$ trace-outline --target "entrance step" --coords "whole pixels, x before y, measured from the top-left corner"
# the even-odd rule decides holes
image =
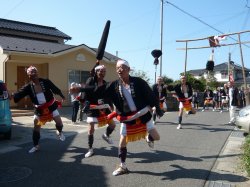
[[[23,109],[11,109],[12,115],[12,117],[29,116],[33,116],[34,115],[34,111],[33,110]]]

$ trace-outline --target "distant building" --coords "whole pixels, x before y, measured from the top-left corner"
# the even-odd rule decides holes
[[[70,83],[75,82],[82,83],[80,82],[85,82],[89,75],[90,70],[91,70],[96,62],[96,48],[91,48],[84,44],[78,45],[68,45],[64,43],[72,38],[54,27],[45,26],[3,19],[0,19],[0,80],[6,82],[9,92],[15,92],[29,80],[25,72],[28,66],[33,65],[37,67],[39,72],[40,77],[51,79],[63,92],[67,98]],[[107,68],[106,80],[109,81],[113,80],[117,77],[115,69],[115,62],[119,58],[106,52],[105,53],[102,62]],[[29,98],[27,98],[17,104],[16,104],[11,101],[11,107],[24,108],[31,106]],[[63,104],[65,105],[69,105],[69,100]]]
[[[235,83],[236,86],[241,87],[244,85],[243,75],[242,70],[242,66],[235,64],[232,60],[230,63],[230,67],[229,67],[228,62],[225,62],[214,66],[214,71],[213,71],[215,79],[222,84],[227,83],[229,79],[228,71],[228,67],[231,73],[232,71],[232,73]],[[207,78],[208,74],[206,69],[199,69],[195,70],[191,70],[186,72],[192,75],[196,78],[199,79],[202,77]],[[250,69],[246,68],[245,67],[245,71],[246,81],[249,88],[250,86]]]

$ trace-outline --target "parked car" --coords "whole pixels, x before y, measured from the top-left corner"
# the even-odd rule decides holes
[[[12,117],[10,107],[9,95],[5,84],[4,82],[0,80],[0,134],[2,134],[4,135],[4,139],[11,139],[12,123]]]
[[[250,132],[250,105],[249,105],[245,107],[240,110],[238,115],[235,120],[235,123],[238,128],[243,131],[245,136],[249,134]]]

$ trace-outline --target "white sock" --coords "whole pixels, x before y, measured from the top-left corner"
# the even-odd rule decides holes
[[[122,163],[119,165],[123,168],[126,168],[126,163],[124,163],[126,162]]]

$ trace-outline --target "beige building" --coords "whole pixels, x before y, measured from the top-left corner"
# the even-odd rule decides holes
[[[60,88],[67,99],[63,106],[69,106],[70,102],[68,95],[68,90],[69,86],[72,82],[76,82],[80,83],[85,81],[89,77],[89,73],[95,64],[96,60],[96,48],[91,48],[83,44],[77,46],[64,44],[64,43],[72,38],[55,28],[51,27],[33,24],[3,19],[0,19],[0,80],[3,80],[7,85],[9,92],[14,92],[28,82],[28,78],[26,74],[26,68],[32,65],[36,66],[38,68],[39,76],[43,78],[47,78]],[[111,81],[117,78],[115,70],[115,62],[119,58],[106,52],[105,53],[102,62],[107,68],[106,80]],[[25,98],[17,104],[11,101],[11,107],[22,108],[32,107],[29,98]]]

